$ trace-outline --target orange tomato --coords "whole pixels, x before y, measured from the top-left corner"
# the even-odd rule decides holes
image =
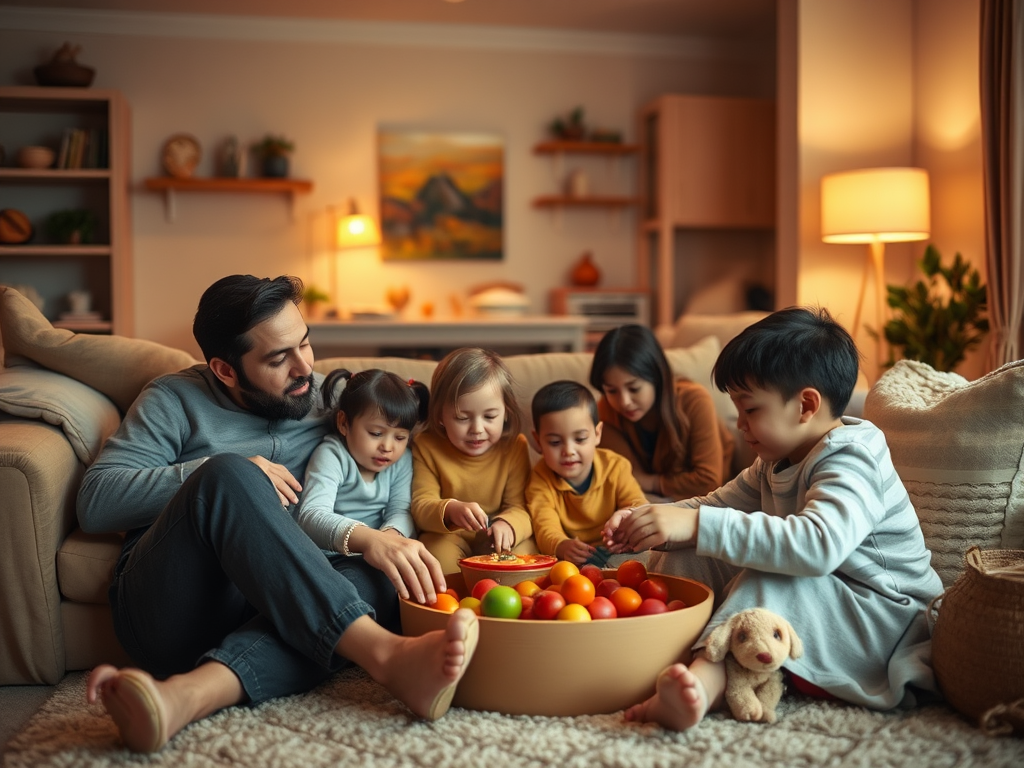
[[[449,594],[445,593],[438,594],[435,602],[428,605],[428,607],[448,613],[454,613],[460,606],[459,601],[454,598]]]
[[[513,586],[520,595],[526,597],[535,595],[538,592],[542,590],[535,582],[528,580],[520,582]]]
[[[635,590],[647,577],[647,573],[646,568],[642,562],[635,560],[627,560],[619,565],[617,569],[616,578],[623,587],[628,587]]]
[[[551,580],[552,584],[562,584],[569,576],[579,575],[579,568],[573,563],[569,561],[559,561],[553,566],[548,574]]]
[[[578,604],[570,603],[564,606],[557,614],[556,619],[564,621],[591,621],[592,618],[586,607]]]
[[[595,587],[592,581],[582,574],[578,574],[569,577],[561,584],[561,593],[569,604],[576,604],[585,607],[589,605],[594,599],[596,595]]]
[[[638,592],[632,588],[623,586],[612,593],[610,599],[616,610],[618,617],[627,617],[636,612],[642,602],[642,599]]]

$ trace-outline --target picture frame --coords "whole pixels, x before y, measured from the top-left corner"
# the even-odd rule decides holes
[[[497,133],[382,129],[378,133],[380,187],[381,201],[382,259],[391,261],[472,260],[498,261],[504,259],[504,138]]]

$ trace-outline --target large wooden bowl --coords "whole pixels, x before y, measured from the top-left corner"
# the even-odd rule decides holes
[[[690,646],[697,640],[712,614],[713,591],[697,581],[658,574],[668,585],[670,599],[682,599],[688,608],[656,615],[586,622],[550,621],[525,621],[480,617],[480,645],[454,696],[454,706],[512,714],[563,716],[610,713],[621,710],[652,695],[657,675],[670,663],[691,661]],[[404,599],[399,606],[404,635],[416,636],[445,627],[451,615]],[[468,594],[461,574],[447,574],[447,584],[461,594]]]

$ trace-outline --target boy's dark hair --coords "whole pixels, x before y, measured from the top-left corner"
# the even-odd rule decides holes
[[[232,275],[220,279],[207,288],[200,299],[193,325],[193,334],[208,364],[214,358],[222,359],[237,371],[241,371],[241,358],[252,349],[253,343],[247,332],[255,326],[275,315],[289,302],[298,305],[302,298],[303,284],[299,278],[288,276],[273,278],[257,278],[251,275]]]
[[[331,371],[326,377],[321,388],[323,407],[328,410],[334,406],[334,391],[338,382],[344,379],[347,383],[337,399],[337,412],[344,413],[349,424],[366,411],[379,412],[390,426],[411,431],[417,424],[426,420],[430,393],[424,383],[413,380],[406,381],[394,373],[378,369],[367,369],[353,374],[347,369],[341,368]]]
[[[776,312],[748,327],[727,343],[718,358],[712,371],[715,384],[720,391],[745,390],[753,386],[778,391],[786,402],[805,387],[814,387],[828,400],[832,418],[838,418],[845,411],[857,381],[860,354],[852,337],[831,315],[826,308],[790,307]]]
[[[540,419],[545,415],[566,410],[577,407],[585,407],[590,415],[594,424],[598,423],[599,419],[596,401],[591,392],[585,385],[569,380],[558,380],[545,385],[534,395],[531,406],[531,413],[533,421],[534,429],[539,429]]]

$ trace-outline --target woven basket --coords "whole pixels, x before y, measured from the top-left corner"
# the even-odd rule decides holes
[[[990,735],[1010,734],[1014,729],[1024,730],[1024,550],[982,550],[975,546],[970,548],[965,555],[965,569],[941,598],[933,632],[932,662],[937,681],[950,705],[962,714],[978,723],[979,728]]]

